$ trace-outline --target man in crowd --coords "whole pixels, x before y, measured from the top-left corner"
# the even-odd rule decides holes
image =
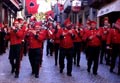
[[[20,26],[19,28],[19,23],[17,19],[14,21],[14,26],[9,30],[7,35],[6,38],[8,40],[10,40],[10,46],[9,57],[10,63],[12,68],[11,73],[14,73],[15,71],[15,78],[18,78],[19,77],[20,69],[20,54],[22,41],[24,34],[22,29],[21,28]]]
[[[120,75],[120,52],[119,54],[120,50],[120,17],[115,23],[114,27],[112,28],[114,29],[111,29],[107,39],[107,46],[108,44],[107,49],[108,49],[112,48],[111,61],[110,68],[110,72],[113,72],[113,70],[115,67],[115,63],[118,56],[119,56],[118,70],[118,75]],[[112,47],[110,47],[110,44],[112,44]]]
[[[29,59],[31,66],[32,70],[32,74],[36,75],[35,76],[35,78],[38,78],[39,76],[39,68],[41,64],[42,60],[42,53],[43,49],[42,51],[43,42],[45,38],[45,37],[44,33],[41,33],[40,28],[40,23],[38,22],[36,22],[33,28],[33,29],[28,30],[26,37],[28,41],[29,47],[29,51],[28,56],[29,54]]]
[[[99,58],[100,49],[101,43],[101,36],[102,34],[100,29],[97,29],[96,25],[98,24],[94,21],[91,21],[91,25],[90,30],[89,30],[86,32],[84,38],[82,39],[88,43],[86,43],[87,45],[87,51],[88,55],[87,56],[87,62],[88,60],[87,64],[87,68],[88,66],[87,71],[90,72],[92,64],[94,63],[93,68],[93,74],[96,75],[97,75],[98,66]]]

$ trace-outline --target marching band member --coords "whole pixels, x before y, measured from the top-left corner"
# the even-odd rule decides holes
[[[71,29],[71,24],[70,20],[66,22],[65,21],[65,25],[66,25],[61,34],[60,39],[60,52],[59,59],[60,69],[60,73],[62,73],[65,66],[64,62],[65,56],[67,60],[67,74],[68,76],[72,76],[72,65],[73,51],[73,45],[74,47],[73,42],[74,35],[72,30]]]
[[[74,41],[74,63],[75,65],[77,61],[77,66],[79,67],[80,66],[79,61],[80,63],[80,56],[82,47],[82,43],[83,29],[81,28],[81,24],[77,23],[76,23],[74,31],[75,36]],[[76,61],[76,59],[77,59],[77,60]]]
[[[47,57],[50,52],[50,56],[52,56],[53,55],[54,45],[53,41],[54,42],[53,40],[53,36],[54,30],[53,23],[49,23],[48,26],[48,33],[47,46]]]
[[[118,56],[119,56],[119,60],[118,67],[118,75],[120,75],[120,55],[119,55],[120,49],[120,19],[118,19],[115,24],[113,28],[114,29],[111,29],[107,39],[107,46],[108,44],[107,49],[111,49],[110,48],[112,49],[111,61],[110,68],[110,72],[113,72],[113,70],[115,67],[115,63]],[[111,48],[110,45],[110,44],[112,44]]]
[[[18,20],[15,20],[14,23],[14,25],[11,29],[6,37],[6,39],[10,40],[10,46],[9,57],[10,63],[12,68],[11,73],[14,73],[15,71],[15,78],[18,78],[19,77],[20,69],[19,71],[20,67],[20,54],[22,41],[24,34],[21,28],[20,26],[19,28],[19,24]]]
[[[87,65],[88,66],[87,71],[90,72],[92,64],[94,61],[93,70],[93,74],[96,75],[97,75],[98,66],[99,58],[100,49],[101,43],[101,37],[102,31],[101,30],[96,28],[96,22],[95,21],[91,21],[91,25],[90,30],[89,30],[86,32],[84,37],[83,40],[86,40],[87,44],[87,54],[88,52],[87,57],[87,62],[88,60]]]
[[[42,54],[41,51],[42,53],[42,45],[45,38],[43,33],[40,32],[40,24],[37,22],[36,22],[33,29],[31,30],[32,29],[28,30],[27,36],[26,34],[28,41],[29,47],[29,51],[28,56],[29,54],[29,59],[32,69],[32,74],[35,74],[35,78],[38,78],[39,76],[39,68],[41,64],[40,65],[42,58],[41,60],[42,56],[41,58]]]
[[[110,64],[110,57],[109,50],[106,49],[106,44],[108,35],[111,27],[110,26],[108,19],[104,19],[104,26],[100,28],[102,31],[103,32],[102,37],[102,42],[101,51],[100,60],[100,64],[103,64],[103,58],[105,55],[106,65],[108,65]]]
[[[54,43],[55,53],[55,64],[57,67],[58,59],[58,54],[60,46],[60,35],[62,30],[60,24],[58,22],[57,25],[53,34],[54,38],[53,36]]]

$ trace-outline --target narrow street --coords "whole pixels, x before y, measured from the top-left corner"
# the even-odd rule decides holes
[[[11,70],[8,58],[9,50],[8,48],[6,52],[3,56],[0,56],[0,83],[120,83],[120,76],[119,76],[115,74],[109,73],[109,67],[104,64],[103,65],[99,65],[98,74],[97,76],[94,76],[91,71],[90,75],[86,70],[87,69],[85,56],[82,52],[81,56],[81,60],[80,67],[76,67],[74,64],[73,67],[72,77],[68,77],[66,74],[66,70],[65,68],[63,74],[60,74],[59,71],[59,67],[54,65],[54,57],[52,56],[46,56],[45,45],[44,46],[44,54],[42,67],[41,67],[39,75],[40,75],[38,79],[34,78],[35,77],[31,75],[31,70],[28,58],[28,56],[24,56],[21,64],[21,70],[19,78],[15,79],[13,74],[12,76],[10,72]]]

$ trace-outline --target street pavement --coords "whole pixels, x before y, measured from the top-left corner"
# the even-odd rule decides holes
[[[13,77],[15,76],[10,73],[11,69],[8,58],[9,53],[9,49],[6,50],[6,53],[1,56],[0,57],[0,83],[120,83],[120,76],[118,76],[118,75],[114,73],[110,73],[109,70],[109,66],[104,65],[106,64],[99,65],[98,74],[97,76],[96,74],[96,76],[91,73],[93,72],[89,73],[87,71],[87,64],[86,59],[84,53],[81,53],[81,58],[80,67],[78,67],[74,65],[73,64],[73,68],[72,77],[67,76],[66,72],[66,68],[65,68],[63,73],[61,75],[59,72],[59,66],[55,66],[54,61],[54,56],[46,56],[46,43],[44,46],[43,59],[43,63],[41,69],[40,67],[39,78],[35,78],[35,77],[31,75],[31,69],[30,64],[28,58],[28,56],[24,56],[22,61],[21,64],[20,74],[19,78],[15,78]],[[117,71],[117,67],[116,65],[115,71]]]

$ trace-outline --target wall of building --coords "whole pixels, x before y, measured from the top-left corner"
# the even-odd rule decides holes
[[[18,7],[19,7],[19,3],[20,3],[20,1],[17,2],[17,0],[15,0],[16,5],[12,2],[10,0],[0,0],[0,16],[1,18],[0,18],[0,23],[3,23],[3,24],[8,24],[9,26],[12,26],[12,22],[13,22],[13,20],[16,18],[17,11],[19,10]],[[14,1],[14,0],[13,0]],[[17,2],[17,3],[16,2]],[[17,6],[17,7],[16,7]]]

